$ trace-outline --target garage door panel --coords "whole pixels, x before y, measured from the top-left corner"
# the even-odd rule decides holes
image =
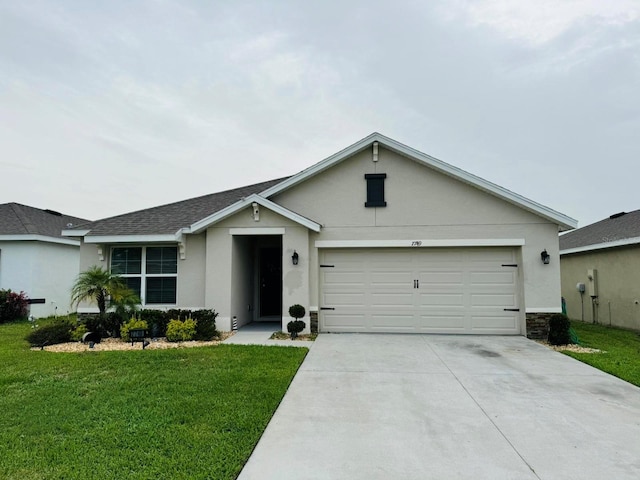
[[[421,293],[419,296],[420,302],[417,306],[418,308],[427,307],[434,305],[441,306],[452,306],[459,307],[464,304],[464,295],[461,293]]]
[[[414,320],[414,314],[385,314],[381,315],[373,314],[371,317],[371,328],[375,330],[379,330],[385,329],[390,332],[395,331],[410,331],[415,329]]]
[[[324,325],[327,327],[328,331],[343,331],[347,332],[352,331],[366,331],[365,324],[365,314],[341,314],[327,313],[324,317]]]
[[[428,315],[418,315],[418,328],[424,331],[425,330],[433,331],[433,333],[463,333],[465,329],[465,318],[464,314],[453,314],[437,313],[433,313]],[[433,330],[439,330],[436,332]]]
[[[496,294],[488,293],[486,294],[477,294],[471,295],[471,307],[493,307],[497,309],[504,308],[514,308],[516,301],[514,294]]]
[[[469,277],[469,282],[473,285],[481,285],[485,284],[500,285],[510,285],[514,283],[514,272],[510,271],[471,271]]]
[[[464,277],[462,272],[440,271],[442,272],[426,271],[428,272],[423,271],[418,273],[418,279],[420,280],[420,284],[425,285],[458,285],[462,286],[464,283]]]
[[[366,305],[366,297],[363,292],[357,293],[353,293],[345,292],[343,293],[329,293],[324,295],[324,303],[328,305],[337,306],[350,306],[364,308]]]
[[[407,249],[361,249],[325,250],[320,252],[320,263],[333,267],[321,269],[322,306],[336,309],[321,312],[320,327],[322,331],[368,331],[454,333],[517,334],[520,330],[521,313],[504,311],[505,308],[517,309],[519,300],[518,271],[515,266],[516,248],[500,248],[429,248]]]
[[[411,293],[374,293],[372,292],[370,296],[370,305],[375,308],[380,308],[384,307],[386,308],[411,307],[412,295]]]
[[[517,326],[517,317],[512,314],[510,315],[472,315],[471,320],[471,327],[474,333],[480,332],[496,334],[512,332]]]

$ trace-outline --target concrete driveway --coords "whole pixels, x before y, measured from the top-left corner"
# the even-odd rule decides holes
[[[640,389],[522,337],[336,334],[319,336],[246,466],[238,479],[539,479],[640,479]]]

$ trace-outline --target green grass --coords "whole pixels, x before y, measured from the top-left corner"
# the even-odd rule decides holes
[[[636,332],[598,325],[572,321],[571,326],[576,332],[582,346],[602,350],[604,353],[579,353],[563,351],[563,353],[640,387],[640,335]]]
[[[44,351],[30,351],[24,338],[31,328],[27,322],[0,324],[0,479],[231,479],[236,478],[272,416],[307,352],[302,348],[221,345],[216,347],[182,349],[112,352],[56,353]]]

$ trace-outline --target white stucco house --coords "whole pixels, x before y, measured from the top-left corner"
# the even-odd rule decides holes
[[[66,313],[69,307],[71,287],[78,273],[80,253],[80,240],[67,238],[61,235],[62,229],[89,222],[88,220],[61,214],[51,210],[44,210],[16,203],[0,204],[0,289],[9,289],[15,292],[25,291],[31,301],[30,314],[37,317]]]
[[[306,327],[324,332],[375,332],[537,335],[547,316],[561,311],[558,232],[577,227],[576,220],[384,136],[376,132],[293,176],[92,222],[80,228],[68,229],[63,234],[81,241],[81,271],[92,265],[104,266],[125,277],[130,286],[138,291],[146,308],[213,308],[219,313],[218,328],[224,331],[253,321],[278,320],[286,332],[289,305],[299,303],[307,309]],[[541,252],[548,252],[550,262],[541,261]]]

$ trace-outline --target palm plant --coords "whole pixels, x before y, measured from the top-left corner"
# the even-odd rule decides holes
[[[76,306],[83,300],[95,301],[97,303],[101,317],[104,317],[107,309],[111,303],[116,305],[124,303],[128,305],[135,303],[139,303],[139,299],[127,286],[122,278],[98,266],[94,266],[89,269],[79,274],[72,288],[71,295],[71,303]]]

